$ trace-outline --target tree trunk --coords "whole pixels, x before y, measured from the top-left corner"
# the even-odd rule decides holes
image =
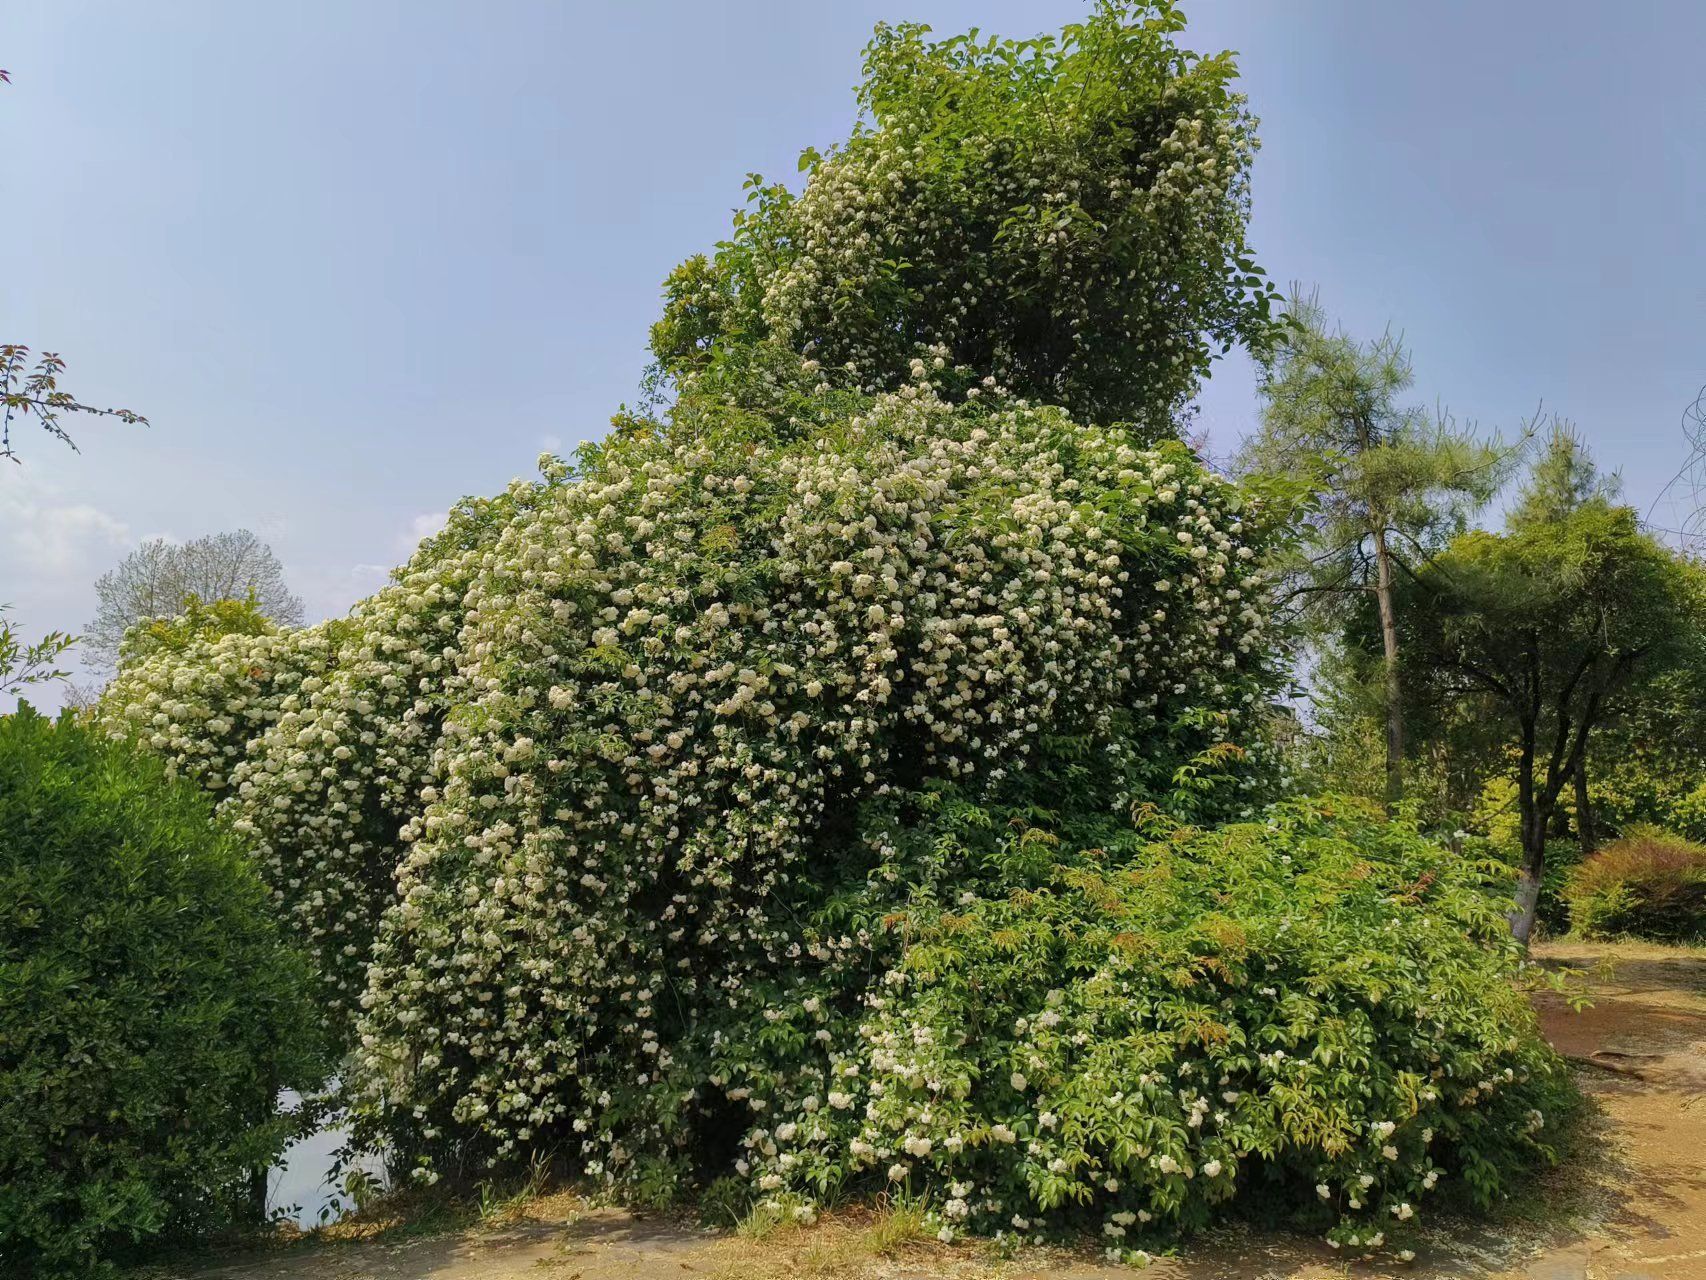
[[[1544,869],[1547,816],[1535,788],[1533,730],[1526,724],[1518,771],[1520,825],[1522,850],[1518,876],[1515,908],[1511,917],[1512,934],[1523,946],[1527,946],[1534,926]]]
[[[1386,724],[1385,800],[1389,812],[1402,798],[1403,727],[1396,619],[1392,591],[1392,567],[1384,527],[1377,527],[1372,531],[1377,571],[1376,592],[1383,643],[1383,665]]]
[[[1578,840],[1583,857],[1591,855],[1597,849],[1597,837],[1588,785],[1585,752],[1574,771],[1574,782]]]
[[[265,1223],[267,1219],[267,1195],[270,1170],[265,1167],[250,1169],[248,1184],[248,1210],[251,1225],[258,1226]]]
[[[1543,823],[1525,818],[1523,825],[1523,853],[1518,878],[1515,909],[1511,921],[1513,936],[1526,947],[1535,923],[1544,867],[1545,851],[1545,835]]]

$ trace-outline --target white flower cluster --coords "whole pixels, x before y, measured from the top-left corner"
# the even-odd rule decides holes
[[[857,818],[862,805],[942,779],[988,787],[1020,771],[1046,735],[1081,734],[1118,754],[1193,707],[1228,714],[1249,694],[1241,673],[1266,662],[1243,494],[1176,446],[1144,451],[1125,435],[997,396],[954,407],[920,382],[809,439],[759,446],[734,436],[640,437],[605,445],[574,482],[521,486],[459,524],[346,621],[283,636],[226,637],[125,672],[101,712],[214,785],[327,976],[334,1020],[359,998],[355,1082],[392,1132],[429,1159],[440,1138],[500,1161],[572,1129],[588,1164],[614,1181],[691,1141],[717,1097],[738,1105],[752,1127],[776,1120],[738,1055],[774,991],[829,965],[857,1004],[874,943],[862,929],[824,936],[800,921],[804,897],[860,859],[882,863],[885,834]],[[801,1068],[850,1055],[826,1000],[813,1000],[771,1030],[805,1039]],[[832,1081],[783,1122],[803,1134],[862,1094]],[[789,1141],[749,1127],[749,1147]]]
[[[816,166],[800,198],[787,207],[787,238],[804,247],[765,286],[761,310],[770,331],[867,391],[891,386],[895,368],[926,347],[1020,389],[1036,377],[1034,348],[998,340],[1016,321],[1014,295],[1047,298],[1047,313],[1028,317],[1059,334],[1060,403],[1085,416],[1117,415],[1160,427],[1193,391],[1210,358],[1197,295],[1171,286],[1175,262],[1212,260],[1230,223],[1242,226],[1241,192],[1255,143],[1240,118],[1220,107],[1177,102],[1177,114],[1136,164],[1110,177],[1084,147],[1028,148],[1020,155],[999,135],[966,138],[947,176],[926,141],[939,122],[917,107],[881,120],[881,128],[855,137]],[[897,327],[894,313],[873,306],[866,325],[845,324],[853,299],[881,298],[899,260],[926,286],[897,304],[922,323]],[[1109,242],[1127,245],[1129,257],[1106,253]],[[1143,402],[1125,402],[1131,388],[1143,388]]]
[[[122,668],[104,696],[97,712],[109,729],[137,741],[168,761],[169,766],[221,796],[228,790],[233,773],[247,760],[251,746],[277,719],[286,702],[300,702],[304,681],[322,674],[332,660],[334,645],[325,626],[288,633],[234,634],[192,641],[185,652],[159,651]]]
[[[838,384],[875,392],[899,386],[908,360],[934,353],[1033,399],[1061,405],[1083,420],[1134,422],[1153,437],[1167,433],[1218,349],[1253,335],[1266,320],[1268,287],[1244,248],[1255,131],[1240,96],[1227,91],[1227,63],[1181,58],[1157,28],[1110,5],[1060,44],[1030,49],[927,40],[925,27],[880,28],[866,55],[862,122],[845,144],[805,159],[809,179],[797,198],[783,187],[759,185],[730,242],[711,260],[693,259],[670,278],[667,318],[655,333],[659,354],[673,374],[690,376],[711,352],[744,346],[758,333],[819,367]]]
[[[1182,449],[1150,453],[1047,408],[953,409],[925,389],[882,398],[838,435],[771,450],[731,449],[709,439],[635,450],[558,492],[505,529],[466,596],[459,703],[444,721],[434,785],[403,834],[410,844],[374,955],[362,1026],[365,1072],[390,1101],[481,1132],[501,1157],[570,1121],[608,1176],[677,1140],[721,1031],[709,1010],[749,1011],[747,990],[864,945],[808,938],[789,905],[846,854],[844,829],[862,800],[935,778],[996,779],[1021,768],[1042,735],[1073,730],[1108,738],[1113,713],[1153,713],[1161,701],[1226,700],[1237,667],[1262,658],[1237,489],[1201,472]]]
[[[462,602],[469,579],[480,568],[493,523],[539,495],[541,486],[518,484],[499,500],[467,502],[454,513],[450,530],[397,573],[397,581],[356,606],[349,618],[291,632],[199,638],[181,652],[160,651],[123,667],[96,709],[109,731],[141,742],[216,794],[222,816],[254,851],[264,878],[322,974],[330,1022],[342,1025],[364,989],[374,926],[391,898],[402,824],[417,811],[432,770],[439,722],[453,691]]]

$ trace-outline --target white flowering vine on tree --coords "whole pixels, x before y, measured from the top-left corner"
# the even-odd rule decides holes
[[[556,1156],[583,1176],[646,1199],[734,1176],[750,1201],[806,1216],[840,1189],[934,1192],[933,1230],[1027,1233],[1090,1224],[1123,1257],[1138,1234],[1195,1225],[1242,1188],[1240,1171],[1271,1156],[1325,1225],[1362,1239],[1384,1202],[1339,1191],[1363,1169],[1336,1129],[1268,1091],[1310,1034],[1267,1024],[1283,989],[1308,992],[1382,1070],[1380,1091],[1352,1104],[1370,1071],[1315,1085],[1329,1111],[1383,1119],[1418,1068],[1411,1027],[1342,972],[1234,963],[1220,910],[1276,957],[1289,843],[1257,847],[1252,872],[1210,888],[1186,872],[1213,863],[1194,845],[1171,895],[1147,893],[1157,831],[1255,814],[1266,776],[1262,728],[1286,652],[1266,621],[1266,568],[1285,510],[1208,470],[1171,429],[1216,343],[1265,334],[1267,288],[1243,257],[1244,174],[1253,140],[1227,62],[1177,50],[1174,7],[1109,4],[1053,42],[926,41],[920,28],[881,30],[868,55],[867,121],[846,145],[811,161],[803,194],[766,187],[730,242],[675,274],[654,347],[674,401],[490,501],[470,501],[350,618],[299,631],[196,639],[121,670],[98,714],[213,788],[318,963],[330,1022],[346,1039],[358,1134],[428,1183]],[[1415,948],[1450,946],[1469,1012],[1447,1027],[1436,989],[1418,984],[1416,1017],[1435,1017],[1463,1070],[1546,1073],[1531,1035],[1493,1034],[1504,961],[1471,942],[1483,897],[1451,880],[1453,896]],[[1399,840],[1378,877],[1360,869],[1355,844],[1308,829],[1296,839],[1337,858],[1308,965],[1336,960],[1427,858]],[[1385,1188],[1412,1204],[1433,1156],[1408,1128]],[[1418,950],[1387,946],[1392,974],[1415,975]]]

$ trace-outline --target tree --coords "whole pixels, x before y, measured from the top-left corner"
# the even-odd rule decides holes
[[[1509,516],[1508,525],[1511,529],[1538,528],[1564,520],[1590,502],[1615,500],[1621,489],[1620,477],[1601,475],[1579,436],[1570,425],[1556,420]],[[1588,778],[1589,762],[1585,745],[1572,776],[1578,840],[1583,856],[1593,852],[1597,844]]]
[[[1633,825],[1656,825],[1698,842],[1706,840],[1706,641],[1704,637],[1682,661],[1671,663],[1642,682],[1626,711],[1596,735],[1589,767],[1581,772],[1589,794],[1576,796],[1578,832],[1586,851],[1591,851],[1605,834],[1619,834]]]
[[[1507,527],[1513,530],[1538,527],[1564,520],[1590,503],[1615,501],[1621,491],[1621,477],[1601,473],[1572,425],[1555,418],[1507,518]]]
[[[147,419],[130,409],[98,407],[85,402],[60,387],[59,380],[66,363],[56,352],[43,352],[31,366],[29,346],[15,343],[0,344],[0,458],[21,462],[13,446],[12,429],[14,421],[33,417],[44,430],[76,450],[76,445],[61,421],[63,416],[76,414],[115,418],[129,425],[147,425]],[[0,69],[0,83],[10,84],[10,74]]]
[[[75,645],[76,638],[61,632],[51,632],[34,644],[25,643],[9,620],[0,616],[0,694],[10,693],[27,686],[67,679],[69,673],[56,666],[57,661]],[[0,605],[0,615],[10,606]]]
[[[1532,930],[1544,866],[1547,835],[1565,788],[1578,780],[1591,737],[1628,707],[1641,683],[1691,655],[1702,621],[1702,574],[1640,530],[1634,510],[1613,504],[1598,481],[1582,469],[1583,455],[1571,436],[1555,433],[1502,535],[1480,530],[1461,535],[1405,584],[1398,605],[1412,698],[1433,708],[1438,725],[1483,725],[1497,716],[1515,755],[1521,855],[1513,932],[1525,943]]]
[[[31,368],[28,347],[21,344],[0,344],[0,397],[3,401],[3,413],[0,417],[0,458],[21,462],[13,444],[12,431],[14,421],[33,417],[43,429],[75,450],[77,446],[61,420],[64,415],[77,414],[114,418],[131,425],[148,425],[145,417],[129,409],[98,407],[84,402],[60,387],[59,378],[66,366],[64,361],[57,353],[43,352]]]
[[[222,601],[250,601],[261,616],[281,627],[299,626],[303,619],[302,601],[286,587],[283,568],[270,548],[248,529],[210,535],[179,545],[163,539],[149,539],[96,582],[99,609],[88,627],[87,644],[96,665],[111,670],[120,661],[125,633],[135,624],[154,619],[179,617],[190,611],[192,596],[198,608]]]
[[[1242,469],[1310,478],[1319,496],[1285,590],[1324,637],[1343,631],[1372,596],[1379,618],[1381,703],[1385,724],[1385,794],[1389,807],[1403,796],[1404,737],[1398,619],[1394,602],[1396,577],[1413,572],[1497,490],[1508,454],[1459,430],[1446,418],[1400,402],[1414,380],[1407,352],[1391,333],[1364,345],[1341,331],[1331,331],[1316,299],[1294,294],[1289,309],[1290,325],[1263,367],[1259,388],[1264,401],[1260,429],[1241,452]]]

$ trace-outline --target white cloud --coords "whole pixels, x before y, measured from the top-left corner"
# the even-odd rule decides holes
[[[61,490],[40,480],[26,468],[8,467],[0,472],[0,603],[11,606],[7,617],[30,642],[52,629],[78,633],[96,608],[94,580],[113,565],[135,542],[126,523],[91,503],[69,500]],[[57,684],[29,688],[28,701],[47,712],[60,707],[66,691]],[[76,676],[84,675],[80,654],[75,648],[63,662]],[[0,713],[10,709],[16,698],[0,699]]]
[[[6,590],[30,581],[62,583],[68,580],[92,581],[131,541],[128,525],[89,503],[67,501],[60,492],[25,475],[0,476],[0,563],[7,567]]]
[[[287,567],[290,585],[303,598],[307,619],[311,622],[344,615],[355,603],[383,586],[396,565],[409,557],[421,540],[440,531],[448,522],[448,512],[430,512],[413,515],[405,529],[395,534],[392,541],[398,559],[391,563],[364,561],[352,563],[302,562],[293,561]]]
[[[411,553],[421,541],[441,531],[447,525],[449,516],[447,511],[417,514],[410,522],[409,531],[398,538],[398,547],[405,553]]]

